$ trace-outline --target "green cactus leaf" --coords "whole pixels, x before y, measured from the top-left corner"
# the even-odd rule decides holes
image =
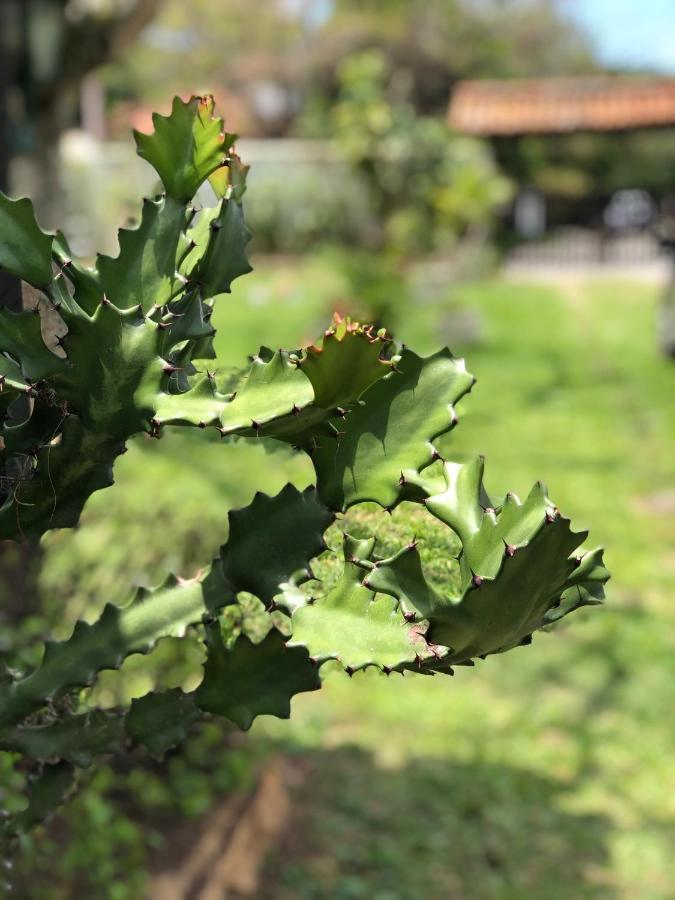
[[[357,540],[345,534],[344,544],[345,565],[342,575],[328,594],[312,603],[295,609],[292,618],[293,633],[289,645],[294,646],[305,646],[312,657],[321,660],[328,658],[337,659],[350,672],[369,666],[392,669],[414,662],[418,656],[427,654],[426,643],[419,633],[407,623],[396,602],[387,597],[376,598],[375,593],[363,585],[363,569],[350,560],[354,558],[370,560],[374,549],[375,539]]]
[[[501,566],[505,547],[517,548],[528,542],[536,533],[547,518],[557,515],[556,507],[549,499],[543,484],[537,482],[523,504],[514,494],[508,494],[500,507],[495,509],[483,486],[484,461],[481,457],[467,463],[444,462],[442,469],[447,488],[442,493],[428,497],[425,501],[428,510],[455,531],[462,541],[462,572],[464,583],[468,583],[473,575],[493,578]],[[582,535],[579,544],[587,535]]]
[[[107,437],[84,430],[76,416],[67,416],[56,444],[48,443],[39,449],[35,464],[28,455],[16,459],[16,473],[13,477],[11,488],[0,510],[0,539],[36,540],[49,528],[72,527],[76,524],[85,502],[92,492],[113,484],[112,467],[114,460],[124,449],[119,443],[111,442]]]
[[[180,261],[189,251],[188,239],[185,234],[186,224],[186,213],[185,204],[170,197],[144,201],[140,225],[134,229],[120,229],[119,234],[119,253],[117,257],[99,256],[97,262],[98,275],[105,296],[119,309],[128,309],[139,306],[146,312],[157,306],[163,306],[185,287],[185,279],[178,271]]]
[[[199,716],[199,710],[195,703],[194,693],[186,693],[177,688],[160,693],[151,693],[133,701],[126,719],[126,732],[136,742],[144,745],[153,755],[161,756],[168,750],[185,739],[190,727]]]
[[[51,260],[53,236],[44,233],[37,223],[32,202],[26,198],[12,200],[0,191],[0,267],[38,288],[46,288],[52,282],[52,265]]]
[[[291,698],[296,694],[321,689],[318,667],[313,664],[306,649],[302,647],[288,647],[280,632],[273,627],[260,643],[255,644],[245,635],[238,637],[231,649],[226,648],[222,640],[220,625],[216,624],[208,629],[207,638],[208,654],[204,669],[204,680],[195,693],[200,709],[223,716],[247,731],[257,716],[266,714],[282,718],[289,718]]]
[[[229,513],[229,538],[222,550],[222,568],[224,575],[235,591],[252,593],[268,606],[286,583],[303,576],[311,578],[310,561],[325,549],[323,534],[333,520],[333,514],[318,503],[314,487],[301,492],[289,483],[274,498],[258,492],[250,506]]]
[[[310,452],[317,475],[319,498],[331,509],[340,510],[362,501],[374,501],[387,508],[392,508],[404,497],[406,486],[401,476],[414,475],[434,460],[432,441],[452,428],[456,420],[453,406],[473,385],[473,377],[466,372],[463,361],[456,359],[446,350],[424,359],[405,349],[398,366],[401,372],[392,372],[367,390],[360,403],[344,420],[337,421],[336,428],[343,433],[335,440],[321,438]]]
[[[245,223],[242,208],[236,200],[233,198],[222,202],[218,215],[211,220],[209,225],[212,236],[199,262],[196,276],[204,296],[210,297],[231,291],[231,284],[235,279],[252,271],[246,255],[246,250],[251,234]]]
[[[414,612],[430,622],[426,636],[430,644],[450,648],[443,663],[452,664],[507,650],[529,640],[532,632],[586,604],[602,600],[602,586],[608,577],[598,550],[579,559],[572,555],[586,537],[586,532],[572,533],[569,521],[559,515],[539,484],[523,504],[512,494],[497,512],[490,505],[485,511],[478,498],[484,498],[481,461],[460,466],[448,462],[445,467],[449,490],[427,501],[427,505],[462,537],[462,588],[459,596],[442,596],[425,579],[419,554],[414,543],[389,559],[379,560],[369,570],[365,582],[370,588],[393,596],[406,612]]]
[[[212,117],[213,99],[209,97],[194,97],[186,103],[176,96],[169,116],[153,115],[154,133],[147,135],[134,131],[138,154],[153,166],[162,181],[168,195],[178,201],[186,202],[190,200],[204,181],[227,161],[229,151],[235,136],[223,133],[223,120]]]
[[[37,381],[64,369],[64,362],[47,348],[42,337],[40,316],[36,311],[15,312],[0,307],[0,351],[10,354],[19,365],[25,380]]]
[[[214,233],[211,227],[212,222],[221,215],[222,207],[222,202],[212,207],[204,207],[200,210],[196,210],[186,233],[188,248],[186,253],[179,262],[178,271],[188,279],[197,269],[196,268],[203,256]]]
[[[42,663],[24,679],[0,686],[0,723],[16,722],[62,691],[91,684],[99,671],[118,668],[126,657],[135,653],[149,653],[161,638],[182,636],[190,625],[197,624],[209,609],[204,598],[202,579],[183,581],[170,577],[162,586],[152,591],[141,591],[126,608],[107,604],[98,620],[91,624],[79,621],[68,639],[59,643],[47,643]],[[227,595],[222,595],[220,606],[235,600]]]
[[[124,735],[124,723],[121,716],[96,710],[84,714],[70,717],[48,724],[26,727],[20,726],[3,730],[0,736],[0,750],[18,752],[37,760],[46,761],[62,759],[79,767],[88,767],[96,756],[119,751],[123,743]]]
[[[57,232],[53,244],[52,252],[54,261],[63,271],[73,286],[74,298],[80,308],[90,315],[94,313],[103,297],[103,290],[97,270],[86,266],[74,258],[67,241],[65,237],[61,232]]]
[[[336,318],[334,326],[325,333],[321,348],[309,347],[301,361],[302,371],[312,384],[315,404],[327,410],[346,406],[358,400],[365,390],[389,372],[392,364],[383,355],[391,341],[358,324]]]
[[[7,407],[17,396],[31,392],[31,388],[23,375],[19,366],[13,360],[6,356],[0,354],[0,408],[4,411]]]
[[[279,350],[273,354],[262,348],[231,393],[224,393],[219,390],[218,379],[209,373],[195,380],[187,393],[173,395],[165,394],[157,398],[154,418],[159,424],[172,424],[217,425],[223,436],[237,434],[251,437],[273,435],[278,428],[280,419],[290,422],[288,426],[300,430],[292,409],[299,410],[311,404],[313,397],[311,384],[292,362],[288,353]]]
[[[0,850],[4,849],[1,844],[15,836],[26,832],[43,822],[55,808],[63,802],[73,786],[75,779],[75,772],[72,765],[63,760],[55,764],[46,766],[31,780],[28,803],[25,809],[9,817],[5,822],[0,824]]]
[[[93,317],[63,315],[69,330],[63,344],[69,363],[57,383],[60,394],[68,404],[68,408],[79,416],[84,426],[99,434],[106,434],[111,438],[122,440],[140,431],[148,430],[162,382],[166,380],[166,361],[159,355],[164,335],[154,322],[145,318],[137,309],[121,311],[109,303],[101,303]]]

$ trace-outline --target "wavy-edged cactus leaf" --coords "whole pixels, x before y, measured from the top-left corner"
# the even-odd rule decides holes
[[[159,693],[151,693],[133,700],[126,718],[126,732],[136,742],[142,744],[154,755],[160,756],[177,744],[181,743],[186,737],[190,727],[201,714],[195,703],[194,693],[186,693],[177,688]]]
[[[141,222],[137,228],[119,230],[119,253],[117,257],[99,256],[97,260],[97,270],[105,296],[121,310],[139,306],[146,312],[157,306],[162,306],[185,287],[185,279],[178,271],[181,258],[189,252],[189,240],[186,236],[186,205],[168,196],[156,200],[144,199]]]
[[[0,750],[20,753],[37,760],[46,761],[61,759],[80,767],[88,767],[96,756],[119,751],[123,743],[124,735],[124,720],[119,714],[96,710],[84,714],[70,717],[48,724],[33,726],[20,726],[3,730],[0,736]]]
[[[11,816],[4,822],[0,824],[0,849],[2,849],[2,842],[28,831],[43,822],[51,812],[63,802],[73,786],[75,779],[75,771],[72,765],[63,760],[55,764],[46,766],[35,776],[30,781],[30,791],[27,805],[25,809]]]
[[[65,362],[48,349],[42,337],[40,315],[35,311],[14,312],[5,308],[0,308],[0,351],[11,354],[19,365],[23,375],[27,380],[36,381],[63,370]]]
[[[389,559],[378,560],[376,567],[365,560],[362,565],[369,570],[365,582],[372,589],[389,594],[398,600],[406,611],[417,613],[430,623],[426,636],[430,644],[450,648],[443,663],[451,664],[506,650],[529,641],[532,632],[589,602],[599,602],[602,597],[602,585],[608,577],[598,550],[580,559],[572,555],[586,537],[586,532],[572,533],[569,521],[558,514],[539,484],[522,505],[513,494],[501,510],[483,509],[480,501],[485,496],[481,481],[482,463],[446,464],[449,491],[426,504],[459,534],[463,542],[462,558],[473,551],[473,562],[482,565],[478,572],[468,570],[459,596],[443,596],[429,584],[424,575],[419,554],[414,544]]]
[[[26,380],[16,362],[0,353],[0,409],[5,410],[10,403],[18,396],[31,392],[31,386]]]
[[[212,116],[214,104],[212,97],[194,97],[187,102],[175,97],[170,116],[153,115],[154,133],[148,135],[134,131],[138,154],[153,166],[161,179],[168,195],[179,201],[189,201],[206,179],[227,162],[227,155],[235,136],[223,133],[223,120]]]
[[[57,443],[40,447],[34,465],[28,455],[17,458],[16,474],[7,497],[0,510],[0,539],[20,538],[24,540],[35,540],[49,528],[73,527],[77,522],[85,502],[93,492],[109,486],[113,483],[112,467],[115,458],[125,449],[118,443],[84,429],[76,416],[67,416]]]
[[[409,624],[398,608],[398,604],[387,597],[376,598],[374,592],[363,585],[363,570],[351,560],[355,558],[368,560],[373,555],[375,539],[360,540],[345,535],[343,548],[345,560],[343,572],[330,592],[314,602],[295,609],[292,619],[293,633],[289,645],[294,646],[305,646],[312,657],[320,660],[330,658],[337,659],[350,672],[369,666],[392,669],[414,661],[418,656],[426,652],[426,643]]]
[[[212,236],[199,263],[196,276],[204,295],[209,297],[231,291],[231,284],[236,278],[251,272],[252,268],[247,258],[246,250],[251,234],[245,223],[242,208],[235,198],[223,201],[218,215],[211,220],[209,225]]]
[[[333,520],[333,514],[318,502],[314,488],[308,488],[302,493],[289,483],[274,498],[259,492],[249,506],[229,513],[229,538],[222,550],[222,568],[224,575],[235,591],[252,593],[268,606],[286,583],[299,577],[311,578],[310,561],[325,549],[323,534]]]
[[[238,434],[246,436],[273,435],[281,419],[290,420],[290,425],[301,430],[292,412],[310,405],[314,397],[311,384],[292,362],[288,353],[279,350],[273,354],[262,348],[231,393],[224,393],[219,390],[218,379],[209,373],[195,380],[190,390],[182,394],[164,395],[158,398],[154,417],[159,424],[217,425],[223,436]]]
[[[497,510],[483,487],[484,460],[479,457],[468,463],[443,462],[443,473],[447,488],[442,493],[428,497],[425,502],[427,510],[452,528],[462,541],[461,565],[464,582],[468,583],[473,575],[492,578],[500,568],[506,547],[515,550],[529,541],[547,518],[554,518],[558,511],[547,495],[545,486],[538,481],[523,504],[513,493],[507,495],[502,505]],[[581,536],[577,546],[587,537],[585,533]]]
[[[393,372],[372,386],[361,398],[361,402],[337,427],[341,433],[337,440],[320,438],[310,454],[317,474],[319,498],[331,509],[340,510],[362,501],[374,501],[387,508],[393,508],[404,496],[406,474],[418,472],[434,460],[433,440],[451,429],[457,420],[453,406],[471,387],[475,379],[466,371],[463,360],[455,358],[446,350],[424,359],[405,349],[398,364],[399,372]]]
[[[147,319],[136,309],[122,311],[109,303],[101,303],[92,318],[63,314],[69,330],[63,342],[68,361],[65,371],[58,380],[56,387],[71,411],[77,413],[85,427],[121,441],[140,431],[148,431],[162,383],[166,378],[167,362],[159,355],[163,336],[156,323]]]
[[[315,404],[327,410],[343,407],[358,400],[367,388],[391,371],[392,361],[382,356],[391,341],[381,334],[375,333],[371,329],[336,316],[332,327],[325,332],[321,347],[310,346],[300,361],[302,370],[312,384]]]
[[[61,232],[57,232],[54,239],[52,250],[53,259],[66,275],[73,286],[75,302],[88,314],[93,314],[103,298],[103,290],[98,273],[95,268],[87,267],[74,258],[66,238]]]
[[[257,716],[267,714],[282,718],[289,718],[291,698],[297,694],[320,689],[321,685],[318,668],[311,660],[305,647],[287,647],[286,640],[276,628],[272,628],[260,643],[256,644],[242,634],[228,650],[223,643],[219,624],[208,628],[207,639],[208,654],[204,669],[204,678],[196,693],[196,702],[202,710],[223,716],[247,731]]]
[[[51,259],[53,235],[48,235],[41,230],[36,220],[32,202],[26,198],[12,200],[0,191],[0,267],[38,288],[46,288],[52,282],[52,268]]]
[[[182,636],[190,625],[200,622],[204,614],[212,610],[204,599],[203,578],[180,581],[171,576],[162,586],[152,591],[139,591],[135,599],[125,608],[107,604],[100,617],[92,625],[79,621],[68,639],[58,643],[47,643],[42,663],[28,676],[12,683],[0,686],[0,723],[16,721],[42,705],[61,691],[90,684],[100,670],[117,668],[130,654],[150,652],[161,638]],[[236,599],[224,594],[221,599],[221,607]]]
[[[178,270],[183,276],[188,277],[194,272],[198,264],[204,255],[213,234],[211,227],[213,221],[220,216],[222,209],[222,201],[215,206],[203,208],[196,210],[186,233],[188,248],[187,252],[180,261]]]

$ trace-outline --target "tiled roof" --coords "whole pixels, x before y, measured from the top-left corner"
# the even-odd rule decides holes
[[[580,130],[606,131],[655,126],[675,125],[675,78],[619,76],[607,76],[595,78],[555,78],[531,80],[483,80],[459,82],[452,95],[449,110],[449,121],[454,128],[465,133],[480,135],[513,135],[531,133],[559,133]]]

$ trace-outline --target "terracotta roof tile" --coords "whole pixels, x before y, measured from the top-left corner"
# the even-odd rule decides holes
[[[450,123],[456,130],[477,135],[512,135],[530,133],[557,133],[581,130],[615,130],[654,126],[675,125],[675,78],[658,78],[623,76],[608,76],[595,78],[556,78],[533,80],[488,80],[459,82],[452,95],[448,114]]]

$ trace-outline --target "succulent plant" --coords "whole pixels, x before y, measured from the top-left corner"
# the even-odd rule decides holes
[[[448,349],[425,358],[395,344],[385,332],[335,317],[318,345],[289,351],[261,349],[235,378],[213,352],[212,306],[250,266],[245,253],[249,236],[242,209],[247,170],[234,151],[235,136],[225,133],[209,96],[174,101],[170,116],[155,116],[152,135],[135,134],[139,154],[153,166],[165,190],[144,203],[139,227],[120,232],[118,257],[99,256],[92,269],[73,259],[63,234],[46,234],[38,227],[30,200],[0,197],[0,266],[33,287],[37,305],[18,314],[0,309],[1,487],[0,538],[35,542],[49,529],[75,526],[90,494],[113,483],[113,463],[134,434],[161,437],[167,425],[217,430],[225,441],[239,436],[282,442],[310,456],[317,484],[303,493],[289,485],[273,498],[258,493],[247,508],[230,513],[229,537],[209,569],[189,581],[171,576],[158,589],[138,592],[124,608],[108,604],[94,623],[79,622],[67,640],[46,643],[42,662],[30,673],[0,672],[0,749],[25,755],[39,767],[26,811],[4,821],[4,840],[37,823],[70,789],[75,767],[89,766],[97,755],[124,752],[136,744],[160,754],[179,742],[202,713],[221,715],[245,730],[259,714],[287,717],[294,694],[320,689],[323,664],[335,659],[348,674],[368,666],[389,673],[452,673],[452,667],[529,642],[533,633],[582,606],[600,603],[607,575],[600,551],[580,551],[586,532],[572,532],[539,483],[522,504],[513,494],[494,503],[483,488],[483,459],[463,464],[443,459],[433,443],[457,425],[455,407],[475,381]],[[443,593],[428,580],[414,539],[385,559],[376,553],[376,539],[345,536],[343,571],[331,589],[314,601],[302,587],[313,580],[312,560],[328,551],[323,536],[336,515],[366,500],[389,510],[404,502],[420,505],[459,538],[460,591]],[[118,710],[92,709],[85,698],[102,670],[118,668],[130,654],[149,653],[161,638],[184,635],[189,628],[201,632],[207,651],[202,684],[192,693],[179,690],[151,693]],[[265,609],[262,635],[232,634],[224,624],[223,609],[237,606],[243,593],[256,596]],[[216,205],[198,208],[194,197],[206,180],[211,183]]]

